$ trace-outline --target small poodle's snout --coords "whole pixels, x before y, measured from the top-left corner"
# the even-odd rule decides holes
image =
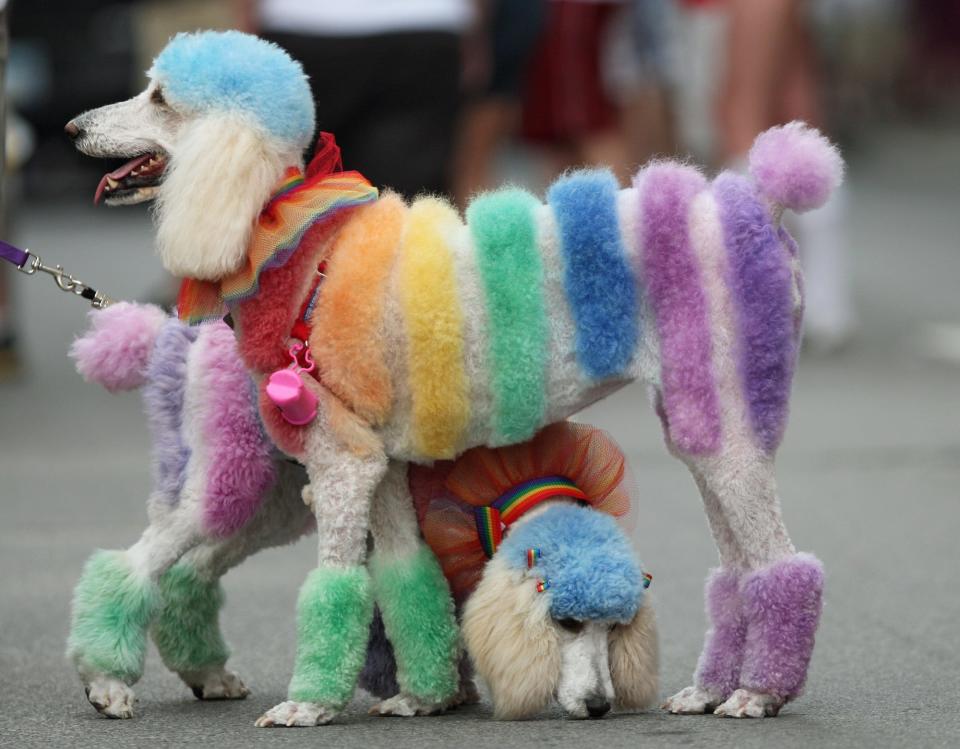
[[[76,140],[83,132],[80,126],[76,122],[76,120],[71,120],[64,126],[64,131],[71,140]]]
[[[604,696],[589,697],[586,701],[586,706],[588,714],[591,719],[596,719],[601,718],[610,711],[611,707],[610,703]]]

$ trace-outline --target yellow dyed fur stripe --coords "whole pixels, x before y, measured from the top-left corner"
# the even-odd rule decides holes
[[[450,248],[452,235],[463,228],[458,215],[449,204],[434,198],[423,198],[411,205],[401,249],[399,272],[399,296],[404,316],[408,341],[407,354],[408,375],[412,399],[413,438],[417,450],[427,458],[452,458],[469,420],[468,383],[464,369],[463,346],[463,320],[458,298],[454,265]]]
[[[384,322],[384,303],[388,282],[398,252],[406,209],[401,199],[394,194],[388,194],[375,203],[359,208],[340,232],[331,251],[325,279],[312,320],[311,348],[324,384],[358,415],[373,426],[380,425],[390,412],[393,398],[393,386],[385,355]]]

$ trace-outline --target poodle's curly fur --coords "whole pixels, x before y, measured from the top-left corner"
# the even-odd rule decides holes
[[[804,210],[822,203],[839,181],[843,166],[832,144],[799,123],[763,134],[751,156],[751,178],[724,175],[711,184],[688,168],[660,163],[642,171],[626,191],[602,173],[568,176],[550,191],[547,205],[528,200],[518,227],[533,226],[543,281],[527,290],[546,316],[542,419],[529,430],[561,420],[640,377],[648,383],[670,449],[689,466],[701,491],[723,567],[738,575],[750,650],[742,658],[750,682],[738,684],[774,713],[803,683],[785,687],[778,666],[788,660],[793,674],[809,661],[820,596],[815,574],[789,577],[811,581],[808,587],[791,584],[781,565],[806,565],[796,554],[781,518],[772,465],[786,419],[802,302],[794,244],[778,224],[783,209]],[[204,440],[211,393],[204,390],[202,340],[212,334],[203,329],[164,371],[185,378],[184,387],[168,386],[165,419],[184,439],[169,452],[178,458],[172,501],[155,503],[150,529],[126,554],[131,576],[150,587],[182,556],[204,570],[224,570],[257,547],[282,542],[317,522],[319,566],[300,598],[300,609],[332,623],[342,602],[353,628],[338,652],[325,648],[323,662],[340,681],[335,688],[313,690],[303,669],[294,674],[295,695],[264,715],[259,725],[311,725],[330,721],[342,707],[358,675],[372,609],[365,569],[368,533],[402,565],[420,560],[415,515],[401,481],[405,463],[454,456],[473,446],[501,444],[513,435],[496,416],[496,383],[508,382],[496,367],[532,368],[538,351],[523,351],[523,337],[490,327],[509,325],[510,315],[488,313],[490,291],[480,279],[475,244],[457,212],[433,197],[414,202],[386,243],[398,249],[378,257],[393,266],[373,283],[379,324],[366,320],[359,335],[346,343],[354,356],[370,351],[390,392],[381,398],[307,378],[321,405],[314,423],[292,430],[266,408],[262,422],[272,440],[303,462],[306,470],[276,468],[279,479],[239,534],[214,542],[200,520],[218,447]],[[301,151],[313,128],[313,104],[300,66],[275,46],[237,32],[179,35],[158,58],[147,90],[130,100],[85,113],[73,121],[77,148],[93,157],[155,155],[165,170],[157,185],[118,190],[114,203],[157,198],[158,249],[169,271],[214,283],[242,267],[258,215],[289,169],[302,169]],[[274,367],[287,365],[288,336],[319,262],[355,249],[336,244],[361,212],[353,210],[307,226],[287,263],[262,272],[258,295],[234,308],[238,350],[253,381],[238,397],[254,399]],[[132,677],[127,663],[122,673],[82,670],[100,708],[109,715],[115,680]],[[382,709],[407,714],[435,711],[447,703],[400,685],[404,692]],[[727,697],[698,685],[670,709],[696,713]],[[302,621],[299,664],[316,671],[314,627]],[[212,693],[241,692],[223,668],[201,675]],[[287,503],[285,490],[299,479],[310,514]],[[790,632],[804,646],[787,655],[770,629]],[[135,384],[141,366],[135,362],[110,380],[119,385]],[[417,648],[403,633],[384,617],[395,646]],[[509,352],[484,353],[487,340],[520,342]],[[455,627],[451,612],[438,606],[432,628]],[[72,651],[79,665],[88,662],[84,637],[74,637]],[[759,598],[778,601],[779,619],[769,619]],[[96,620],[93,596],[83,595],[84,620]],[[118,714],[127,714],[131,695],[123,694]],[[102,590],[85,578],[81,590]]]

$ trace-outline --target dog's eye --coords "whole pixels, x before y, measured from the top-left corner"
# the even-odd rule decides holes
[[[556,621],[558,625],[569,632],[576,633],[580,632],[584,626],[584,622],[571,618],[557,619]]]
[[[165,99],[161,88],[157,86],[153,91],[151,95],[151,102],[159,106],[166,106],[167,104],[166,99]]]

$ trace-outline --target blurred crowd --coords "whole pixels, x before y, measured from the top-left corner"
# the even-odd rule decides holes
[[[315,91],[318,127],[336,133],[347,166],[409,197],[425,191],[446,194],[462,207],[472,194],[507,180],[539,190],[563,170],[580,166],[607,165],[625,185],[641,163],[656,156],[689,156],[714,168],[743,168],[752,139],[765,128],[794,119],[805,119],[849,146],[864,123],[886,118],[954,116],[960,83],[960,4],[953,0],[145,0],[122,2],[115,0],[0,0],[0,11],[12,34],[0,44],[11,111],[6,131],[7,172],[18,171],[24,195],[33,200],[87,194],[71,177],[88,166],[72,153],[61,133],[63,123],[80,110],[130,96],[141,88],[150,59],[174,32],[202,28],[240,28],[273,39],[303,63]],[[808,343],[828,351],[844,345],[855,328],[843,231],[843,194],[794,226],[806,254]],[[15,339],[0,274],[0,368]]]

